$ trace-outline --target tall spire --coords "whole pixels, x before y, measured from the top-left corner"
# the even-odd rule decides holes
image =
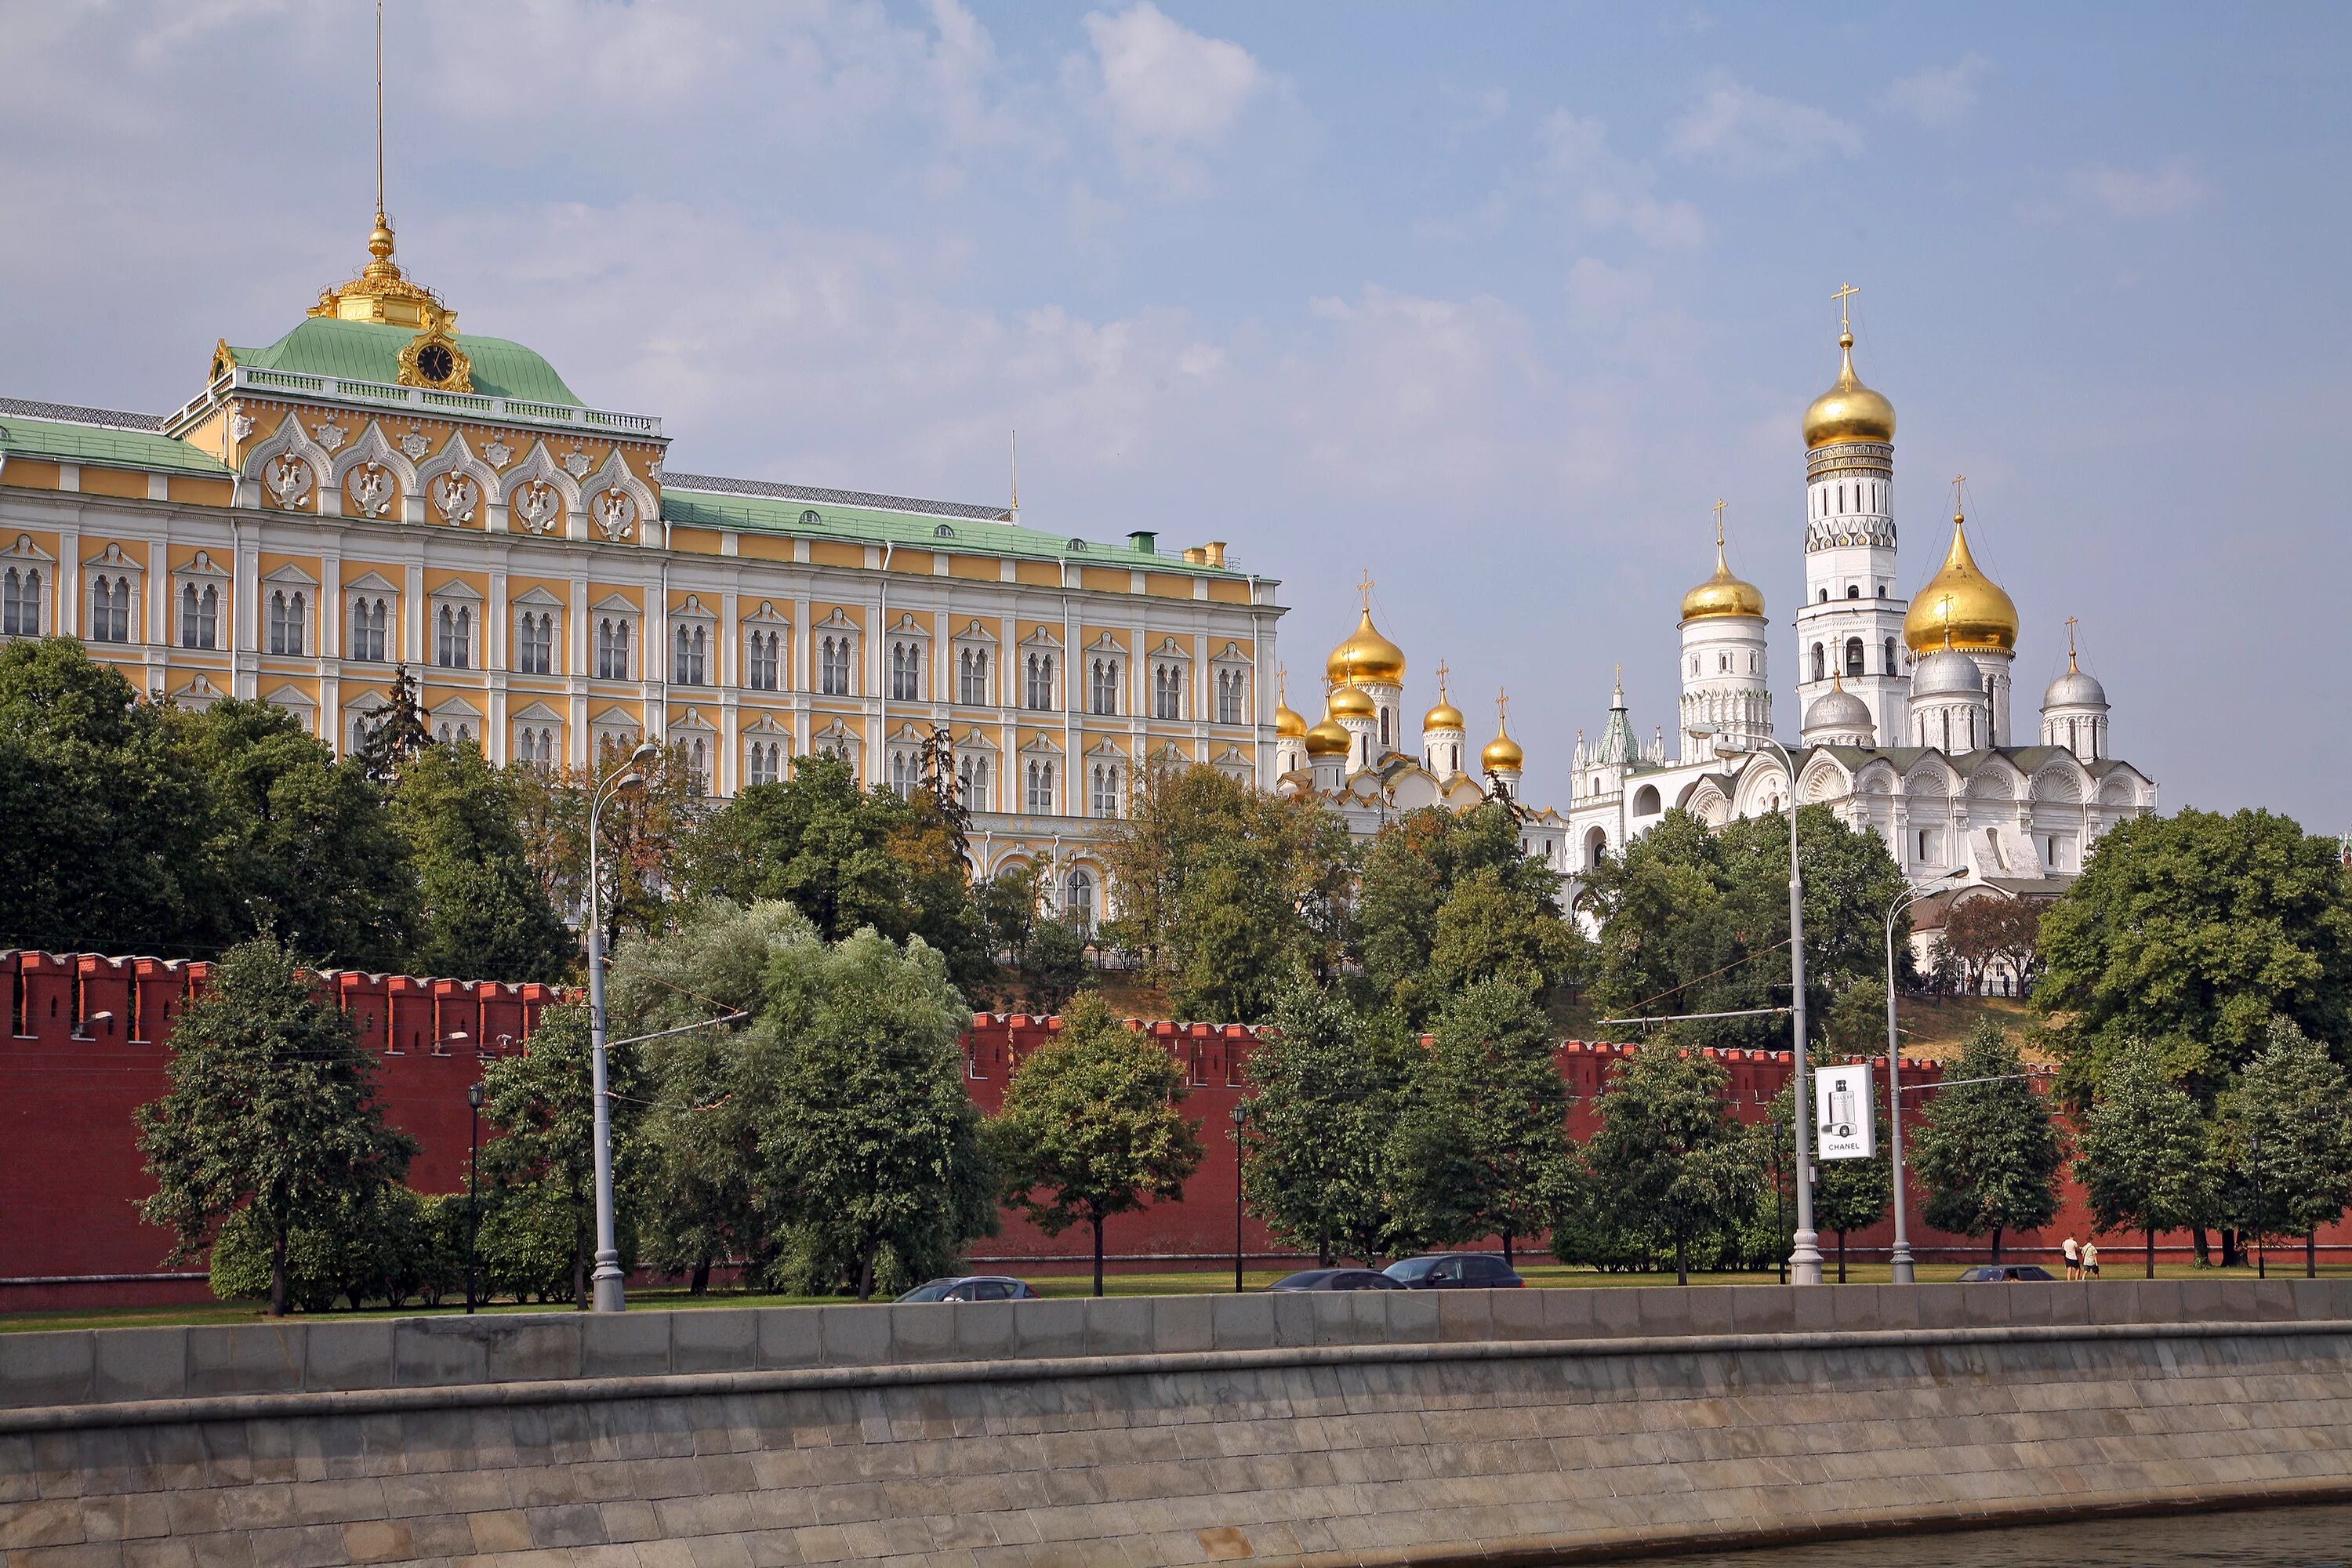
[[[404,352],[400,383],[461,392],[472,390],[471,362],[456,340],[457,316],[431,290],[408,279],[394,258],[395,237],[386,202],[387,141],[384,114],[383,20],[381,0],[376,14],[376,180],[374,225],[366,243],[371,259],[347,282],[324,289],[308,315],[396,326],[420,333],[419,340]]]
[[[383,19],[382,0],[377,0],[375,51],[376,82],[376,189],[374,226],[367,246],[373,258],[363,270],[363,277],[395,281],[403,276],[394,258],[394,237],[385,203],[385,153],[383,66]]]
[[[1011,510],[1013,521],[1017,523],[1020,506],[1018,485],[1018,460],[1017,426],[1011,430]]]

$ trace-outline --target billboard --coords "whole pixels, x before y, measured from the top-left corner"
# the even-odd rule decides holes
[[[1818,1156],[1823,1159],[1853,1159],[1876,1156],[1874,1086],[1868,1063],[1816,1068],[1814,1075]]]

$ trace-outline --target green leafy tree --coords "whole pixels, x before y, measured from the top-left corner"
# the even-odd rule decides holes
[[[970,1017],[940,955],[918,938],[900,947],[869,929],[831,947],[793,944],[779,952],[772,968],[764,1021],[782,1043],[773,1109],[761,1131],[761,1151],[780,1212],[779,1268],[789,1282],[803,1289],[854,1289],[860,1300],[949,1270],[966,1244],[996,1226],[996,1179],[982,1146],[979,1118],[964,1088],[961,1034]]]
[[[2080,877],[2053,905],[2041,924],[2042,974],[2034,1003],[2052,1020],[2065,1095],[2078,1104],[2093,1092],[2108,1058],[2145,1041],[2184,1068],[2184,1088],[2208,1107],[2265,1043],[2271,1016],[2284,1014],[2315,1039],[2352,1041],[2352,910],[2338,845],[2268,811],[2218,814],[2185,809],[2172,817],[2143,816],[2122,822],[2100,837]]]
[[[1874,1084],[1873,1110],[1878,1155],[1866,1159],[1823,1159],[1814,1149],[1813,1219],[1817,1230],[1834,1232],[1838,1283],[1848,1282],[1847,1248],[1850,1232],[1870,1228],[1887,1214],[1893,1196],[1889,1115],[1884,1104],[1877,1102]],[[1765,1135],[1773,1140],[1763,1173],[1779,1186],[1766,1188],[1774,1212],[1783,1218],[1794,1212],[1794,1150],[1792,1085],[1784,1085],[1771,1104]],[[1780,1234],[1775,1244],[1785,1252],[1790,1237]]]
[[[404,663],[395,667],[394,679],[387,703],[369,728],[355,755],[363,773],[381,787],[389,788],[409,762],[433,743],[415,677]]]
[[[0,650],[0,801],[6,802],[5,832],[0,832],[0,943],[47,949],[208,954],[239,928],[233,889],[218,857],[210,796],[202,776],[174,745],[158,708],[143,703],[121,672],[94,661],[70,638],[13,641]]]
[[[338,966],[385,971],[400,967],[421,914],[408,846],[396,830],[379,789],[356,761],[340,762],[289,713],[267,702],[222,698],[199,713],[168,712],[165,719],[180,749],[208,786],[214,804],[217,850],[231,874],[247,932],[267,930]]]
[[[2003,1232],[2045,1226],[2057,1214],[2057,1181],[2064,1163],[2063,1145],[2047,1103],[2023,1078],[2023,1062],[1998,1023],[1988,1018],[1970,1034],[1961,1057],[1945,1069],[1954,1087],[1936,1090],[1916,1135],[1912,1167],[1928,1192],[1924,1216],[1932,1226],[1973,1237],[1990,1235],[1992,1258],[1998,1262]]]
[[[646,1261],[664,1273],[687,1275],[692,1294],[705,1294],[716,1265],[740,1261],[749,1279],[762,1278],[776,1262],[777,1205],[767,1184],[761,1139],[775,1114],[784,1053],[773,1027],[756,1016],[763,1007],[769,976],[780,953],[820,941],[803,915],[780,900],[743,906],[716,899],[679,909],[674,931],[625,939],[614,955],[607,994],[614,1033],[624,1038],[686,1026],[740,1011],[756,1016],[744,1030],[697,1029],[635,1047],[655,1086],[642,1127],[647,1166],[641,1243]]]
[[[1472,983],[1445,1005],[1435,1021],[1432,1048],[1416,1063],[1406,1103],[1394,1129],[1393,1157],[1412,1228],[1432,1244],[1449,1246],[1499,1236],[1507,1261],[1514,1258],[1517,1239],[1544,1230],[1568,1170],[1567,1094],[1554,1059],[1549,1021],[1528,991],[1503,979]]]
[[[593,1057],[589,1015],[583,1006],[567,1005],[546,1010],[521,1052],[491,1062],[484,1068],[485,1120],[499,1131],[480,1150],[481,1174],[491,1190],[484,1215],[481,1247],[495,1275],[546,1296],[568,1285],[569,1300],[584,1310],[596,1247]],[[625,1268],[634,1254],[634,1223],[646,1161],[640,1128],[650,1080],[635,1047],[609,1050],[607,1074],[617,1236]],[[550,1267],[560,1259],[564,1276]]]
[[[1394,1015],[1363,1016],[1332,993],[1302,986],[1284,997],[1274,1013],[1275,1033],[1260,1040],[1247,1065],[1252,1096],[1244,1132],[1244,1194],[1248,1210],[1294,1246],[1311,1247],[1327,1265],[1335,1254],[1370,1262],[1411,1247],[1417,1241],[1402,1206],[1391,1130],[1404,1105],[1418,1048]]]
[[[2156,1054],[2137,1050],[2110,1057],[2095,1100],[2079,1121],[2077,1169],[2099,1229],[2139,1228],[2146,1238],[2146,1278],[2154,1279],[2157,1233],[2188,1225],[2204,1214],[2210,1192],[2210,1166],[2206,1131],[2194,1100],[2168,1078]]]
[[[1832,995],[1823,1028],[1825,1042],[1832,1051],[1851,1058],[1883,1054],[1886,1041],[1887,995],[1884,981],[1876,978],[1852,982]]]
[[[319,995],[289,951],[274,938],[257,938],[233,947],[215,970],[211,988],[188,1005],[174,1026],[168,1093],[137,1110],[138,1143],[158,1192],[141,1205],[142,1219],[173,1232],[173,1262],[202,1253],[229,1218],[244,1210],[269,1258],[269,1312],[283,1316],[290,1303],[289,1252],[299,1231],[330,1223],[346,1202],[362,1201],[400,1180],[415,1151],[414,1140],[387,1127],[376,1089],[373,1061],[356,1042],[348,1019]]]
[[[1345,825],[1319,801],[1260,793],[1205,765],[1156,765],[1139,775],[1130,816],[1109,823],[1102,849],[1118,916],[1107,926],[1108,939],[1143,957],[1146,976],[1169,987],[1177,1009],[1190,1016],[1255,1022],[1267,1016],[1280,994],[1302,976],[1328,976],[1337,961],[1354,857]]]
[[[1027,1005],[1032,1013],[1048,1015],[1058,1013],[1092,983],[1096,975],[1087,960],[1086,936],[1079,920],[1073,914],[1066,913],[1038,921],[1027,944],[1020,971]]]
[[[1730,1112],[1727,1093],[1728,1076],[1717,1061],[1701,1051],[1664,1043],[1647,1046],[1612,1064],[1607,1087],[1595,1104],[1601,1124],[1584,1151],[1591,1188],[1622,1230],[1653,1225],[1663,1231],[1671,1247],[1679,1283],[1688,1283],[1690,1255],[1698,1244],[1717,1245],[1736,1230],[1755,1203],[1757,1149]]]
[[[672,744],[645,763],[635,763],[627,752],[605,752],[588,769],[533,763],[509,764],[501,778],[512,794],[524,856],[551,909],[576,911],[584,922],[587,907],[588,816],[597,791],[616,773],[634,772],[645,780],[641,787],[610,795],[597,820],[598,897],[608,952],[616,948],[625,931],[646,935],[663,930],[671,916],[670,892],[682,884],[688,847],[709,810],[704,792],[709,782],[693,770],[683,744]]]
[[[1460,984],[1512,972],[1540,992],[1576,975],[1584,943],[1559,913],[1556,878],[1539,858],[1521,851],[1518,816],[1497,801],[1463,811],[1432,807],[1409,812],[1383,826],[1365,850],[1349,946],[1374,994],[1402,1010],[1411,1023],[1423,1024]]]
[[[1104,1224],[1111,1215],[1133,1211],[1152,1201],[1177,1201],[1203,1155],[1196,1126],[1180,1109],[1187,1089],[1179,1062],[1153,1040],[1131,1029],[1097,996],[1082,996],[1065,1018],[1061,1033],[1022,1062],[1007,1086],[1002,1113],[988,1126],[1006,1201],[1021,1209],[1050,1237],[1080,1222],[1092,1230],[1094,1295],[1104,1295]]]
[[[2002,959],[2027,986],[2035,979],[2039,955],[2042,917],[2049,900],[1979,895],[1954,901],[1948,915],[1942,939],[1950,953],[1964,965],[1972,981],[1979,983],[1989,964]]]
[[[489,767],[471,743],[425,746],[402,765],[393,793],[394,820],[414,856],[424,913],[422,928],[408,960],[419,973],[519,981],[557,981],[573,973],[579,950],[527,858],[520,826],[521,805],[513,777]]]
[[[2221,1206],[2229,1219],[2256,1237],[2301,1235],[2305,1238],[2306,1275],[2316,1278],[2316,1231],[2339,1220],[2352,1198],[2352,1097],[2343,1068],[2289,1017],[2273,1018],[2263,1047],[2242,1068],[2236,1082],[2220,1095],[2211,1131]]]

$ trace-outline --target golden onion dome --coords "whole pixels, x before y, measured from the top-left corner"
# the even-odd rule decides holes
[[[1332,693],[1327,704],[1328,715],[1334,720],[1351,718],[1374,719],[1378,713],[1378,705],[1370,694],[1352,685],[1343,685]]]
[[[1345,755],[1352,746],[1351,737],[1332,719],[1328,717],[1306,731],[1305,747],[1309,757]]]
[[[1402,649],[1376,630],[1367,605],[1355,633],[1332,650],[1327,661],[1327,676],[1335,685],[1365,681],[1401,685],[1406,674],[1406,658]]]
[[[1461,710],[1446,700],[1441,692],[1441,701],[1424,715],[1423,731],[1459,730],[1465,728],[1466,721]]]
[[[1760,589],[1731,574],[1720,537],[1717,567],[1709,579],[1687,592],[1681,603],[1681,620],[1685,623],[1703,618],[1735,617],[1763,618],[1766,605]]]
[[[1488,771],[1517,771],[1523,768],[1525,754],[1518,743],[1508,735],[1506,728],[1498,724],[1498,735],[1483,749],[1481,755],[1482,763]]]
[[[1286,701],[1280,701],[1277,707],[1275,722],[1277,737],[1291,738],[1306,735],[1308,727],[1303,716],[1287,706]]]
[[[1852,363],[1853,338],[1850,330],[1841,334],[1842,367],[1836,383],[1810,405],[1803,420],[1804,439],[1809,449],[1847,441],[1893,442],[1895,429],[1895,414],[1889,399],[1860,382]]]
[[[1945,563],[1932,580],[1915,596],[1904,621],[1906,644],[1916,654],[1948,646],[1964,651],[2014,651],[2019,632],[2019,615],[2010,595],[1983,574],[1973,559],[1966,538],[1964,514],[1955,514],[1953,540]]]

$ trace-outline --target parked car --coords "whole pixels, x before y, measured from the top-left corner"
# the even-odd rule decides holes
[[[1396,1280],[1381,1272],[1364,1268],[1317,1268],[1295,1273],[1266,1288],[1276,1292],[1371,1290],[1392,1290],[1405,1288]]]
[[[1452,1253],[1419,1257],[1397,1261],[1384,1271],[1387,1277],[1408,1289],[1506,1289],[1524,1287],[1525,1281],[1501,1257],[1485,1254]]]
[[[2044,1268],[2032,1265],[1986,1265],[1969,1268],[1958,1278],[1960,1282],[2016,1282],[2052,1281],[2056,1278]]]
[[[1003,1276],[967,1276],[938,1279],[919,1287],[897,1299],[898,1303],[983,1301],[1040,1299],[1038,1293],[1023,1280]]]

